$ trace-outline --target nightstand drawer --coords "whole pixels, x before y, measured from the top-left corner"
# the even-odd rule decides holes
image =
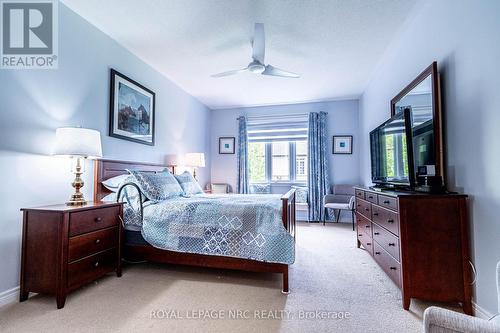
[[[111,271],[115,270],[117,266],[118,256],[116,249],[111,249],[80,260],[69,264],[68,267],[68,277],[67,288],[73,289],[92,281],[101,276]]]
[[[69,262],[77,260],[111,248],[117,247],[118,241],[118,226],[76,236],[69,239],[69,251],[68,258]]]
[[[120,209],[117,205],[116,207],[103,208],[84,211],[71,213],[70,216],[69,235],[73,236],[109,227],[113,226],[118,224],[118,217]]]

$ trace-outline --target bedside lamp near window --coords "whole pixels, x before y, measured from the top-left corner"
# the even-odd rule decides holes
[[[184,157],[184,165],[193,168],[193,176],[197,181],[196,176],[196,168],[201,167],[205,167],[205,160],[204,153],[186,153]]]
[[[74,169],[75,179],[71,184],[75,188],[75,192],[67,203],[70,206],[77,206],[86,204],[83,194],[80,190],[84,185],[82,178],[84,163],[83,159],[88,158],[90,159],[102,157],[102,150],[100,132],[95,130],[75,127],[65,127],[56,129],[56,144],[53,155],[68,156],[75,159]]]

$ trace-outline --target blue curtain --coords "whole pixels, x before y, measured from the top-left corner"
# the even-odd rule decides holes
[[[309,221],[322,221],[325,217],[325,211],[323,208],[323,198],[329,191],[328,166],[327,143],[327,112],[314,113],[309,113],[308,138],[308,183],[309,205]]]
[[[238,193],[245,194],[249,193],[248,170],[248,145],[247,128],[247,124],[246,117],[242,116],[238,118],[239,126],[238,151],[238,184],[237,189]]]

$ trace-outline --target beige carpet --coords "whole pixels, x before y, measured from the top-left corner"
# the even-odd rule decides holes
[[[409,312],[402,309],[400,292],[366,252],[355,247],[355,235],[349,224],[332,224],[326,225],[300,223],[297,232],[296,263],[291,267],[290,284],[291,292],[288,296],[280,293],[281,275],[253,273],[163,265],[139,264],[127,266],[121,279],[110,275],[69,295],[64,309],[57,310],[55,300],[49,296],[36,295],[25,302],[8,305],[0,309],[0,332],[108,332],[112,331],[135,332],[141,331],[176,332],[351,332],[422,332],[421,320],[423,309],[430,304],[413,301]],[[306,314],[317,319],[303,318]]]

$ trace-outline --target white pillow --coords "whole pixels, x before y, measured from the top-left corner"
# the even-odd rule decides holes
[[[116,176],[106,180],[102,182],[102,186],[103,185],[108,189],[113,192],[117,192],[120,186],[124,181],[124,180],[131,175],[128,174],[124,174],[122,175]]]
[[[116,198],[117,194],[115,193],[111,193],[105,196],[100,200],[103,202],[116,202]]]

